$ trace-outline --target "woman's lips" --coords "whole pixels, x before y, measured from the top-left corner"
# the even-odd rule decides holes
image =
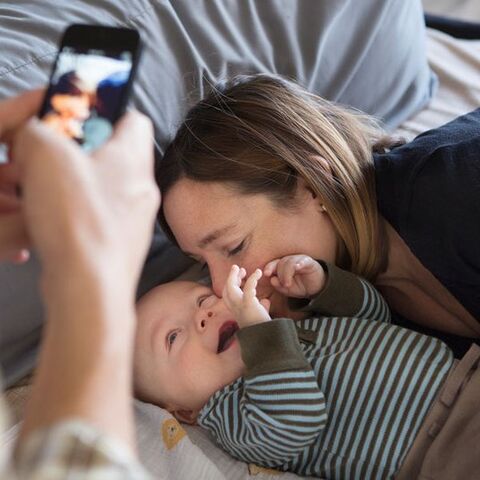
[[[218,354],[223,352],[227,350],[231,346],[235,339],[235,334],[239,328],[237,322],[231,320],[223,323],[219,330],[219,338],[217,350]]]

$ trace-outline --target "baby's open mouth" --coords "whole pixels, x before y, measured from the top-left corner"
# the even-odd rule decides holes
[[[234,336],[236,332],[239,328],[237,323],[234,320],[225,322],[220,328],[219,331],[219,341],[217,349],[217,354],[222,352],[228,349],[234,340]]]

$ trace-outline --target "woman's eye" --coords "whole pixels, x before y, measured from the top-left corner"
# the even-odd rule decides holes
[[[179,332],[175,331],[169,334],[167,338],[167,343],[169,347],[172,345],[177,337],[178,333]]]
[[[233,249],[229,251],[228,252],[228,257],[233,256],[237,254],[243,249],[245,241],[242,241],[238,246]]]

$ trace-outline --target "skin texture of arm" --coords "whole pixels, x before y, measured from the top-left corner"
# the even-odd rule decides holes
[[[71,418],[82,419],[115,438],[120,439],[134,450],[133,414],[131,406],[131,369],[132,341],[135,318],[133,307],[126,292],[114,286],[111,280],[100,278],[96,272],[82,271],[79,267],[64,283],[65,287],[61,291],[56,281],[46,280],[43,285],[47,302],[47,321],[40,358],[21,433],[19,446],[31,431]]]

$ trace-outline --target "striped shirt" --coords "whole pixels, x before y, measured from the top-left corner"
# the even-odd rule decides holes
[[[199,424],[210,431],[221,446],[237,459],[303,475],[334,479],[389,479],[394,477],[411,445],[433,400],[454,362],[452,352],[441,341],[391,324],[386,304],[373,287],[351,274],[329,266],[330,293],[335,290],[334,298],[356,296],[358,300],[348,307],[332,303],[332,295],[315,300],[308,308],[320,311],[321,315],[295,322],[288,319],[278,319],[241,329],[238,334],[246,369],[244,376],[215,393],[201,411],[198,420]],[[352,308],[350,316],[325,316],[325,304],[331,310]]]

